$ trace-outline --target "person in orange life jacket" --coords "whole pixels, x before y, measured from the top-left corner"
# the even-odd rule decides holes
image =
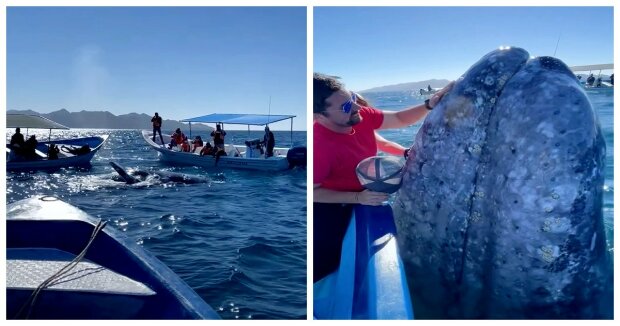
[[[191,148],[187,137],[185,137],[182,142],[181,144],[181,148],[182,152],[190,152]]]
[[[203,142],[200,136],[196,136],[192,143],[192,152],[195,152],[197,148],[202,147],[203,147]]]
[[[171,137],[171,141],[170,146],[172,147],[183,144],[183,140],[187,137],[181,132],[180,128],[177,128],[175,132]]]
[[[355,173],[356,165],[366,158],[377,155],[377,148],[401,155],[405,154],[402,146],[397,146],[377,134],[375,130],[381,129],[404,128],[421,120],[439,101],[444,94],[452,88],[452,82],[423,104],[399,111],[383,111],[359,104],[356,94],[350,92],[334,77],[322,74],[315,73],[313,77],[314,147],[314,176],[313,205],[314,211],[313,236],[314,255],[313,278],[315,282],[330,274],[338,268],[342,243],[352,212],[353,204],[380,205],[388,198],[388,194],[363,189]]]
[[[214,153],[213,148],[209,142],[206,142],[206,143],[202,148],[200,152],[200,156],[209,155],[213,155]]]
[[[162,143],[164,146],[164,142],[163,137],[161,131],[162,122],[162,118],[159,116],[157,112],[154,113],[156,114],[152,117],[151,121],[153,126],[153,134],[152,141],[155,142],[156,137],[156,133],[159,133],[160,139]]]
[[[215,130],[211,132],[211,136],[213,137],[214,145],[215,148],[224,149],[224,136],[226,136],[226,133],[222,128],[220,124],[216,124],[216,130]]]

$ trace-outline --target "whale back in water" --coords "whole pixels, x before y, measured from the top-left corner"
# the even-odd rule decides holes
[[[189,184],[204,183],[208,183],[209,179],[204,177],[187,175],[188,174],[177,173],[165,171],[150,171],[150,172],[138,170],[128,172],[121,166],[114,162],[108,162],[119,175],[122,181],[128,184],[133,184],[141,182],[151,175],[156,176],[162,182],[171,182]]]
[[[402,186],[395,199],[394,208],[400,250],[406,269],[417,318],[613,318],[613,272],[606,244],[602,214],[602,199],[605,144],[597,119],[584,91],[571,71],[558,59],[547,57],[530,59],[527,51],[517,48],[492,51],[470,68],[429,115],[417,135],[405,168]]]

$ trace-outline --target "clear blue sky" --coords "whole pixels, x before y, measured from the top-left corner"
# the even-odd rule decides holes
[[[152,115],[156,111],[166,119],[178,120],[213,113],[248,113],[267,114],[271,95],[271,114],[295,114],[294,130],[306,130],[307,55],[306,7],[178,7],[126,7],[55,7],[8,7],[7,12],[7,109],[28,109],[46,113],[64,108],[70,111],[108,111],[116,115],[134,112]],[[290,121],[274,124],[273,129],[290,129]]]
[[[347,87],[353,90],[362,90],[374,87],[432,79],[456,79],[485,54],[501,46],[516,46],[524,48],[533,56],[553,55],[560,38],[555,56],[570,66],[594,64],[613,63],[613,7],[607,7],[357,7],[314,7],[314,71],[340,76]]]

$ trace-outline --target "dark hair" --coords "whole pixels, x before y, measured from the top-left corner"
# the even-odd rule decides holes
[[[313,73],[313,113],[320,113],[326,110],[326,99],[334,93],[344,88],[343,84],[337,80],[340,77],[326,75],[319,73]]]

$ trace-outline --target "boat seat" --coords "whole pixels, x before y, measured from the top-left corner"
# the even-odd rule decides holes
[[[47,154],[37,149],[35,149],[35,153],[39,159],[47,159]],[[12,149],[6,148],[7,160],[12,160],[11,156],[12,151],[10,150]],[[24,160],[22,157],[20,160]]]
[[[47,158],[47,154],[40,151],[41,150],[35,149],[35,152],[37,156],[43,159],[46,159]]]
[[[39,285],[66,265],[75,258],[73,254],[56,249],[40,248],[8,248],[7,253],[6,271],[7,275],[6,284],[7,290],[13,289],[20,290],[35,290]],[[48,287],[48,290],[89,292],[138,296],[151,296],[157,294],[143,283],[134,280],[87,260],[83,259],[71,271]]]
[[[11,319],[21,318],[42,319],[130,319],[139,317],[142,311],[157,301],[157,293],[146,285],[90,261],[84,259],[66,274],[41,291],[35,301],[30,301],[32,295],[39,285],[64,267],[76,257],[72,254],[58,249],[42,248],[7,248],[6,285],[7,297],[12,298],[7,304],[7,317]]]

